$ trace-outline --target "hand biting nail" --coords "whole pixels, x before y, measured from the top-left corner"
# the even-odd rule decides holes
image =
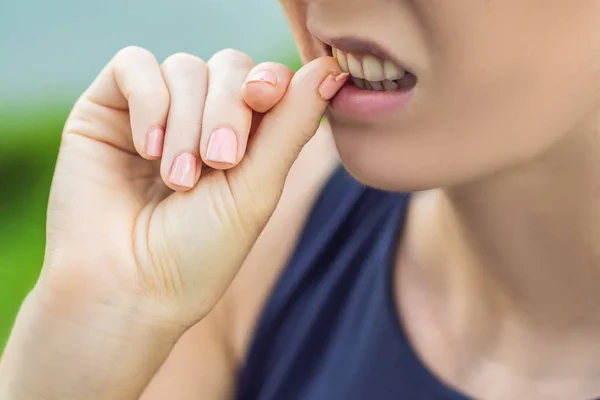
[[[351,74],[348,73],[334,72],[329,74],[321,84],[319,88],[319,93],[322,98],[327,101],[331,100],[337,93],[346,82]]]

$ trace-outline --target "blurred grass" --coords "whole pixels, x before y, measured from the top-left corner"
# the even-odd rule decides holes
[[[0,354],[22,301],[33,286],[42,267],[45,241],[45,226],[46,206],[63,125],[72,106],[68,101],[55,100],[41,104],[0,104]],[[302,65],[295,52],[288,51],[281,57],[274,58],[296,70]]]
[[[21,302],[35,282],[42,264],[45,238],[45,220],[46,204],[63,124],[68,114],[69,107],[66,103],[48,105],[39,105],[26,108],[0,110],[0,349],[2,348]]]

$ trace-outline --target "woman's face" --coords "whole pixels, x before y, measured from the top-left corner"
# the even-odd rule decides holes
[[[485,176],[533,158],[570,133],[589,128],[600,99],[600,1],[590,0],[281,0],[305,62],[328,53],[329,48],[324,42],[341,49],[346,58],[354,58],[363,68],[362,72],[379,81],[384,58],[391,60],[390,78],[396,78],[401,66],[410,72],[403,81],[409,86],[393,93],[351,90],[335,101],[329,115],[336,143],[343,163],[356,178],[372,186],[398,190],[417,190],[457,184]],[[369,53],[377,55],[377,65]]]

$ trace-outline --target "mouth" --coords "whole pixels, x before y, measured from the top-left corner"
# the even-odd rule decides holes
[[[415,66],[408,66],[396,58],[376,43],[367,40],[349,37],[323,39],[316,37],[323,43],[328,54],[336,59],[342,70],[350,74],[351,78],[332,100],[329,108],[331,117],[337,120],[344,119],[350,121],[379,121],[387,116],[397,115],[410,104],[418,81],[417,76],[412,72]]]
[[[360,90],[384,92],[405,91],[412,89],[417,83],[417,77],[405,67],[401,65],[375,44],[347,39],[331,40],[331,44],[324,42],[328,54],[336,59],[344,72],[348,72],[351,76],[350,83]]]

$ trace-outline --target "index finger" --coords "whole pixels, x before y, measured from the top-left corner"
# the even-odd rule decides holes
[[[161,157],[162,140],[170,103],[170,94],[161,73],[159,64],[154,55],[149,51],[139,47],[132,46],[119,51],[101,72],[91,86],[87,89],[82,98],[103,108],[128,112],[121,114],[130,121],[132,135],[123,135],[123,129],[97,129],[97,139],[129,152],[136,152],[148,159],[155,159]]]
[[[282,99],[293,76],[293,71],[281,63],[265,62],[256,66],[250,71],[246,80],[242,88],[242,97],[247,105],[253,110],[258,113],[266,113]]]

